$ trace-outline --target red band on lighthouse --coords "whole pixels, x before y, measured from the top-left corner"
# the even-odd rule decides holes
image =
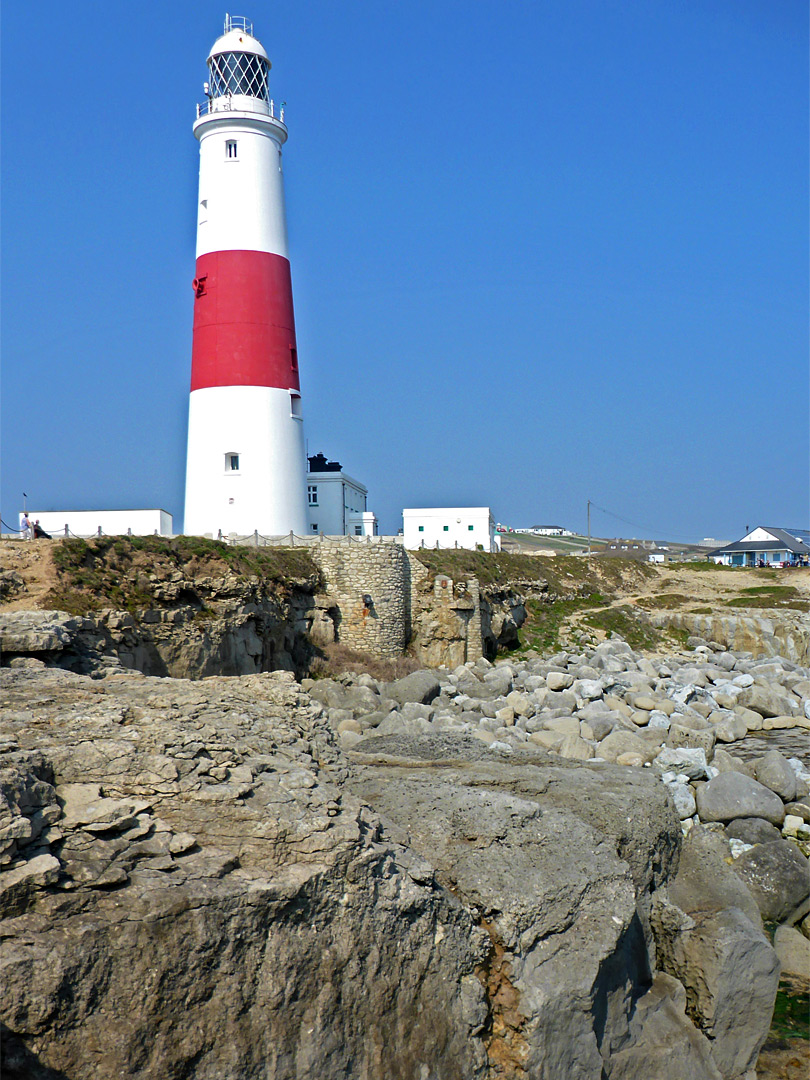
[[[199,257],[196,266],[196,281],[205,283],[195,298],[191,390],[222,386],[262,386],[290,389],[299,389],[290,268],[288,260],[279,255],[252,250],[210,252]]]

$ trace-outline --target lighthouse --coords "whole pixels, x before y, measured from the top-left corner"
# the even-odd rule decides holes
[[[282,148],[287,138],[283,104],[279,110],[268,94],[270,62],[249,21],[226,15],[224,32],[214,44],[208,57],[209,80],[205,85],[206,102],[198,106],[193,131],[199,142],[200,158],[191,386],[189,410],[184,531],[191,534],[278,534],[307,532],[305,451],[283,189]]]

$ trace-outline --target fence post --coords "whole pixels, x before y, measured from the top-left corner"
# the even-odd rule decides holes
[[[97,530],[97,534],[100,538],[102,535],[102,527],[100,526],[98,526]]]
[[[69,525],[65,523],[64,528],[64,532],[65,538],[68,538],[69,534]]]
[[[217,539],[220,541],[222,541],[222,531],[220,528],[218,531],[218,535]]]
[[[132,531],[130,526],[127,531],[127,534],[130,538],[132,535]]]
[[[293,547],[295,546],[294,539],[294,534],[293,530],[290,530],[289,537],[289,544],[292,548]]]

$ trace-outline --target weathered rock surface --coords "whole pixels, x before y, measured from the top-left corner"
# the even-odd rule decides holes
[[[740,855],[734,862],[734,870],[753,895],[765,921],[781,922],[789,917],[810,894],[810,864],[790,842],[780,840],[755,846]]]
[[[726,863],[727,847],[722,838],[696,825],[684,841],[678,873],[655,902],[653,916],[661,966],[686,987],[687,1011],[710,1039],[713,1059],[724,1077],[742,1077],[752,1068],[768,1033],[779,977],[779,961],[763,932],[757,906],[749,891]]]
[[[801,801],[807,797],[807,671],[779,656],[766,663],[696,643],[691,653],[649,658],[616,639],[579,652],[493,663],[483,658],[386,684],[364,675],[308,683],[309,695],[286,673],[186,681],[144,678],[97,652],[88,678],[42,664],[64,663],[76,638],[49,652],[22,652],[0,676],[9,705],[0,730],[0,962],[9,991],[0,1010],[20,1077],[48,1067],[72,1078],[99,1061],[98,1077],[183,1075],[241,1080],[269,1076],[525,1077],[542,1074],[612,1080],[677,1071],[679,1078],[742,1077],[751,1067],[768,1018],[774,956],[760,930],[760,908],[801,923],[809,845]],[[785,712],[769,717],[738,703],[752,689],[772,690]],[[468,618],[464,597],[453,592],[452,618]],[[266,640],[247,610],[244,633]],[[780,851],[777,869],[759,853],[767,847]],[[250,663],[278,662],[261,647]]]
[[[285,673],[184,682],[116,672],[93,679],[57,669],[11,668],[0,673],[7,709],[0,738],[0,834],[5,838],[0,949],[4,991],[0,1003],[7,1066],[18,1075],[192,1077],[243,1080],[268,1076],[476,1078],[545,1076],[625,1080],[659,1067],[668,1046],[685,1080],[718,1077],[713,1046],[686,1014],[681,986],[656,971],[651,906],[676,871],[682,828],[655,771],[569,762],[526,747],[497,750],[457,732],[363,738],[348,756],[341,751],[328,713]]]
[[[699,789],[697,795],[698,812],[702,820],[724,822],[744,817],[759,817],[779,826],[783,822],[785,813],[782,801],[775,793],[758,782],[739,772],[729,771],[715,777]]]

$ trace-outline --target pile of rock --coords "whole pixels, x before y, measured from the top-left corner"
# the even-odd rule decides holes
[[[482,658],[451,671],[421,672],[392,684],[380,684],[367,675],[343,675],[340,680],[304,681],[313,697],[322,702],[345,747],[351,747],[366,734],[452,732],[472,735],[501,750],[531,743],[567,758],[604,760],[624,765],[678,764],[677,750],[701,750],[708,765],[718,744],[736,743],[753,732],[789,729],[810,730],[810,672],[785,659],[755,660],[747,653],[715,652],[699,643],[691,653],[655,659],[636,654],[623,641],[614,639],[579,655],[563,652],[549,658],[491,662]]]
[[[687,655],[649,660],[612,641],[586,653],[420,672],[386,685],[364,674],[300,684],[287,672],[193,681],[150,678],[121,668],[113,657],[87,677],[19,656],[0,672],[0,691],[7,703],[0,735],[0,962],[5,1076],[72,1075],[209,1075],[231,1080],[276,1076],[425,1075],[470,1077],[546,1075],[627,1080],[672,1074],[682,1080],[749,1080],[768,1031],[780,965],[762,926],[763,918],[780,924],[775,943],[783,964],[801,969],[808,907],[806,727],[807,672],[787,663],[698,648]],[[746,735],[728,753],[717,731],[735,732],[734,719],[745,720]],[[772,751],[750,739],[779,739]]]
[[[786,925],[778,940],[792,941],[792,955],[782,949],[785,968],[810,973],[810,944],[791,928],[798,922],[810,938],[810,917],[806,903],[810,884],[810,672],[783,658],[755,659],[747,653],[714,650],[704,641],[693,639],[690,653],[650,658],[632,651],[624,641],[613,639],[583,653],[491,663],[483,658],[449,671],[421,671],[391,684],[380,684],[367,675],[303,683],[321,704],[345,748],[360,750],[370,736],[437,733],[473,736],[503,754],[535,745],[563,758],[651,768],[668,788],[684,832],[699,824],[722,835],[735,868],[755,897],[764,920]],[[783,739],[788,729],[803,758],[774,749],[755,756],[743,742],[752,732]],[[738,742],[745,757],[725,749]]]

